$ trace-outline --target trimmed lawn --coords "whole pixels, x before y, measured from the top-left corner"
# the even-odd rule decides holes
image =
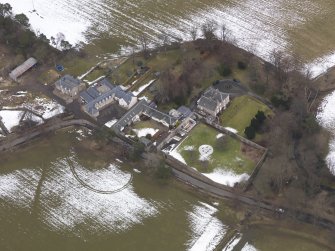
[[[241,142],[227,135],[223,135],[224,139],[217,139],[217,136],[220,132],[204,124],[199,124],[194,128],[186,139],[178,146],[177,150],[185,160],[188,165],[195,168],[201,172],[208,173],[212,172],[216,168],[221,168],[227,171],[231,171],[237,174],[242,174],[244,173],[251,174],[256,164],[241,152]],[[199,148],[203,144],[213,146],[214,151],[209,160],[204,162],[199,160],[200,157]],[[223,143],[218,142],[222,140]]]
[[[247,126],[249,126],[252,119],[257,113],[259,111],[263,111],[266,115],[270,115],[272,112],[266,105],[250,97],[246,96],[242,96],[233,99],[230,103],[228,107],[223,113],[220,117],[221,124],[226,127],[230,127],[236,129],[240,135],[244,136],[244,131]]]
[[[45,83],[50,84],[52,84],[59,78],[60,74],[53,69],[51,69],[49,70],[44,72],[38,77],[38,81],[43,84]]]
[[[132,127],[134,129],[143,129],[148,128],[161,129],[161,127],[157,125],[158,124],[154,121],[150,120],[145,120],[147,121],[139,121],[135,123]]]

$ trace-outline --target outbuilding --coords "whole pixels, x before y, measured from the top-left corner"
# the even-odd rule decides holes
[[[38,61],[35,58],[31,57],[19,66],[12,71],[9,75],[10,78],[15,81],[18,81],[18,78],[21,76],[30,69],[37,64]]]

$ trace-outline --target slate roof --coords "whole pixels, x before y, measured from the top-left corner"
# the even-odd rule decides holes
[[[113,86],[113,85],[108,86],[108,91],[104,93],[100,93],[97,89],[97,85],[96,85],[89,88],[85,91],[80,94],[80,97],[87,103],[85,106],[85,110],[92,115],[98,110],[95,107],[96,104],[106,99],[117,98],[115,99],[123,100],[129,105],[134,97],[132,93],[124,91],[120,86],[117,86],[111,89],[109,88]]]
[[[181,113],[184,118],[188,117],[192,112],[191,109],[185,106],[181,106],[176,110],[180,113]]]
[[[133,94],[128,92],[128,93],[125,94],[122,99],[129,105],[131,102],[134,96]]]
[[[203,96],[199,99],[198,104],[200,106],[206,108],[206,109],[211,111],[215,111],[218,105],[217,101],[214,101],[213,99]]]
[[[223,102],[228,96],[228,94],[221,92],[217,89],[215,89],[211,87],[206,90],[206,91],[203,95],[203,96],[214,100],[218,102]]]
[[[118,130],[120,131],[125,127],[132,122],[134,117],[139,115],[144,114],[152,119],[156,120],[163,121],[169,125],[171,126],[175,124],[178,120],[174,118],[165,113],[159,111],[149,106],[147,102],[145,100],[141,100],[118,121],[113,127]]]
[[[112,89],[116,87],[116,86],[111,83],[110,82],[108,79],[105,78],[101,80],[96,83],[107,86],[109,89]]]
[[[209,88],[208,88],[198,101],[198,106],[200,106],[214,112],[219,104],[225,100],[225,99],[230,96],[226,93],[221,92],[217,89],[211,87]]]
[[[89,95],[87,91],[82,91],[80,94],[80,98],[86,102],[84,103],[89,103],[95,99],[93,97]]]
[[[121,99],[125,97],[127,93],[128,92],[126,92],[119,86],[117,86],[112,90],[115,95],[116,98]]]
[[[81,82],[80,81],[79,79],[73,77],[73,76],[66,74],[68,75],[65,75],[55,82],[56,86],[59,86],[65,89],[72,90],[74,88],[79,86]]]
[[[86,91],[88,94],[89,95],[94,99],[99,97],[101,94],[94,86],[93,87],[89,87]]]
[[[98,98],[108,92],[109,92],[115,88],[117,88],[106,79],[102,79],[97,83],[95,85],[91,86],[86,90],[80,93],[80,97],[86,102],[84,103],[88,103]]]

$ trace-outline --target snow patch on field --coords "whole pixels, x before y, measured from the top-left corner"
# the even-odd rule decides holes
[[[160,129],[148,128],[143,128],[141,129],[133,129],[133,130],[139,138],[147,136],[148,134],[152,136],[154,136],[159,130]]]
[[[44,119],[48,119],[58,115],[64,113],[65,109],[62,105],[58,104],[56,101],[48,99],[48,98],[37,97],[33,100],[25,103],[19,106],[13,107],[9,107],[11,106],[3,107],[6,109],[25,108],[29,110],[31,110],[36,113],[43,117]]]
[[[172,151],[171,150],[170,155],[179,161],[186,165],[187,165],[186,161],[185,160],[181,154],[179,153],[177,149],[179,148],[177,147]]]
[[[241,234],[239,234],[233,237],[222,251],[233,251],[235,247],[240,241],[243,238],[239,235]]]
[[[0,200],[6,201],[6,202],[18,207],[23,208],[29,209],[34,196],[37,184],[40,177],[40,171],[36,170],[23,169],[21,170],[17,170],[7,174],[0,175]]]
[[[87,235],[102,235],[113,232],[117,233],[125,231],[135,225],[142,223],[143,219],[154,216],[158,214],[158,210],[155,202],[140,197],[135,193],[131,184],[118,193],[112,194],[100,194],[92,191],[82,186],[75,178],[70,170],[69,165],[73,165],[79,177],[85,182],[95,189],[100,189],[105,191],[117,189],[125,185],[132,174],[123,171],[114,165],[111,165],[99,170],[93,169],[88,169],[80,165],[74,157],[71,156],[67,158],[59,159],[52,164],[52,167],[48,169],[47,174],[42,183],[39,204],[39,219],[43,222],[53,231],[58,231],[83,238]],[[4,175],[0,175],[0,200],[15,206],[26,209],[30,212],[35,193],[41,174],[41,170],[30,170],[24,169],[15,171]]]
[[[257,251],[257,249],[252,245],[248,243],[247,242],[241,250],[242,251]]]
[[[59,104],[55,101],[44,98],[37,97],[32,103],[32,109],[36,112],[40,114],[44,119],[48,119],[52,117],[56,116],[62,113],[64,113],[65,108]],[[28,109],[29,107],[29,103],[27,107]]]
[[[188,4],[183,4],[181,10],[165,9],[165,2],[160,1],[156,2],[154,7],[150,6],[150,1],[143,1],[139,4],[135,1],[70,0],[56,0],[51,2],[46,0],[34,0],[36,12],[33,12],[33,5],[31,1],[11,0],[11,4],[15,13],[24,13],[29,17],[33,30],[42,32],[50,38],[60,32],[64,33],[67,40],[74,44],[80,41],[86,41],[108,35],[118,37],[124,40],[124,44],[136,44],[139,33],[145,30],[153,44],[157,43],[162,30],[167,34],[171,36],[172,40],[177,39],[190,40],[189,31],[191,26],[199,27],[208,20],[214,20],[221,24],[225,24],[229,33],[227,37],[238,46],[256,54],[264,59],[269,60],[269,55],[273,49],[289,51],[290,41],[289,30],[298,29],[307,22],[306,17],[312,19],[325,11],[320,4],[312,0],[301,0],[297,1],[277,0],[273,1],[257,0],[232,1],[228,2],[216,1],[210,4],[203,0],[199,2],[202,7],[195,7],[200,4],[192,5],[192,1]],[[335,60],[328,58],[321,68],[332,66]],[[315,76],[321,71],[316,64],[313,70]],[[170,6],[177,6],[177,1],[172,1]],[[9,0],[0,0],[3,4]]]
[[[212,173],[201,173],[204,175],[215,182],[225,185],[233,187],[235,183],[239,183],[239,182],[248,180],[250,176],[249,175],[245,173],[243,174],[237,174],[231,171],[227,171],[220,168],[215,168]]]
[[[335,65],[335,52],[334,52],[322,57],[321,57],[306,65],[306,69],[310,70],[311,76],[313,78],[315,78],[322,74],[327,72],[327,70]]]
[[[135,91],[134,90],[133,95],[137,97],[139,94],[140,94],[147,88],[156,80],[154,79],[155,80],[150,80],[148,83],[138,88],[139,89]]]
[[[335,92],[333,92],[333,93],[327,96],[323,101],[321,105],[318,110],[317,116],[316,116],[318,121],[322,127],[326,128],[328,130],[333,134],[333,138],[330,143],[329,150],[330,151],[327,157],[326,156],[326,161],[330,170],[333,175],[335,175]]]
[[[219,210],[205,203],[200,203],[200,205],[194,206],[192,212],[189,212],[188,218],[191,226],[192,234],[191,239],[188,244],[188,251],[210,251],[214,250],[226,233],[227,227],[222,224],[222,222],[215,217],[215,213]]]
[[[54,1],[34,0],[34,6],[33,8],[32,1],[12,0],[4,0],[3,3],[9,2],[13,8],[15,14],[23,13],[26,14],[33,29],[44,34],[49,38],[52,36],[56,37],[57,33],[62,32],[65,36],[65,40],[69,41],[73,45],[81,41],[86,41],[84,33],[91,24],[89,20],[89,13],[86,11],[87,17],[82,15],[86,12],[82,10],[88,10],[89,6],[85,5],[81,5],[82,11],[80,13],[76,9],[75,4],[68,1],[64,1],[58,0]],[[34,8],[35,6],[36,12],[32,12]],[[73,1],[77,3],[79,9],[78,1]]]
[[[0,111],[0,116],[2,119],[2,121],[5,126],[10,133],[13,127],[20,125],[20,120],[24,113],[23,111],[19,111],[11,110],[12,111],[7,110],[4,110]]]

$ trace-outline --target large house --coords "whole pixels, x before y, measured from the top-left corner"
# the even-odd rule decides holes
[[[145,100],[141,100],[130,110],[115,124],[114,124],[113,128],[119,132],[123,131],[125,127],[131,125],[133,122],[138,121],[141,115],[144,115],[162,124],[167,127],[173,127],[177,125],[178,119],[175,118],[152,107]]]
[[[137,99],[132,93],[124,91],[121,86],[115,86],[111,84],[108,80],[102,80],[93,86],[82,92],[80,94],[81,101],[84,103],[83,110],[91,116],[95,118],[99,116],[99,111],[103,109],[109,105],[116,102],[122,107],[128,110],[137,103]]]
[[[224,93],[219,91],[219,90],[212,87],[209,87],[204,93],[198,101],[197,103],[197,107],[200,112],[216,117],[222,110],[226,108],[230,100],[229,94]]]
[[[70,75],[65,75],[55,82],[55,91],[60,93],[61,94],[69,97],[72,98],[76,97],[79,93],[85,87],[84,84],[82,84],[80,80]]]

